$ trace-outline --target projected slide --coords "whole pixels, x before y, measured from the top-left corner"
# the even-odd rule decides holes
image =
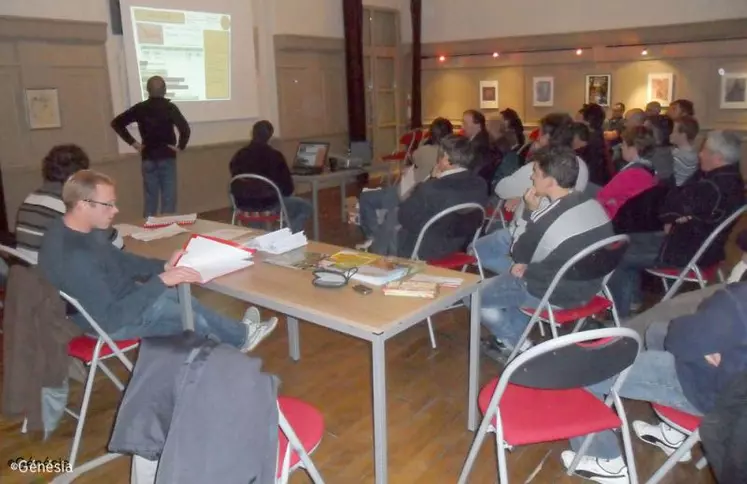
[[[143,7],[132,7],[131,11],[136,53],[143,95],[143,99],[147,99],[146,84],[148,78],[158,75],[165,79],[167,86],[167,97],[177,101],[214,101],[231,99],[231,48],[231,15],[210,13],[147,8]]]

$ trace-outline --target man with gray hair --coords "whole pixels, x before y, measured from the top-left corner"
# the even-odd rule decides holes
[[[176,153],[186,148],[191,133],[189,125],[177,106],[166,98],[167,87],[163,77],[153,76],[147,80],[146,87],[148,99],[137,104],[116,117],[110,124],[122,140],[137,150],[142,155],[142,168],[145,217],[161,214],[176,214],[177,187]],[[130,133],[126,127],[134,123],[138,125],[141,140],[139,143]],[[175,136],[174,127],[178,130],[179,138]]]
[[[745,203],[745,184],[740,174],[739,165],[742,144],[740,136],[736,133],[727,131],[710,131],[700,153],[698,171],[679,187],[672,188],[667,194],[659,210],[659,218],[664,228],[663,232],[631,233],[631,244],[622,263],[610,280],[610,287],[621,317],[629,316],[632,302],[640,300],[640,270],[657,266],[684,267],[715,228]],[[728,229],[720,234],[703,254],[699,262],[702,267],[712,266],[725,259],[724,245],[730,233]]]

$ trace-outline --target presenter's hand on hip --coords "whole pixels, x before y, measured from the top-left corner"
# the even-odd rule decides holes
[[[159,275],[160,278],[165,285],[169,287],[172,287],[182,283],[199,283],[202,279],[200,273],[193,269],[186,267],[176,267],[168,270]]]
[[[174,145],[168,145],[168,146],[171,150],[175,152],[175,153],[180,151],[178,147]]]
[[[137,142],[136,142],[132,144],[132,147],[137,151],[141,153],[142,153],[143,149],[143,145],[141,143]]]

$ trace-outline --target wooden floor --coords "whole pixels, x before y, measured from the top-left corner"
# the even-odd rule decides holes
[[[435,318],[438,350],[430,349],[426,325],[418,326],[390,340],[387,345],[388,422],[389,435],[389,483],[452,483],[456,480],[473,437],[466,427],[468,316],[466,309],[458,309]],[[371,368],[370,347],[368,343],[309,324],[301,323],[301,360],[296,364],[288,358],[287,334],[282,324],[253,354],[264,359],[265,370],[278,375],[282,381],[281,393],[302,398],[318,407],[325,416],[326,433],[320,447],[312,456],[327,483],[373,483],[372,449]],[[31,476],[11,472],[5,463],[12,458],[66,458],[74,429],[72,418],[65,418],[56,432],[44,443],[38,435],[20,435],[20,421],[0,421],[0,482],[7,484],[48,482],[52,476]],[[546,455],[550,454],[532,483],[563,483],[584,482],[579,478],[565,476],[558,456],[568,447],[566,441],[516,449],[508,456],[511,482],[523,483]],[[119,394],[107,379],[97,380],[78,462],[84,462],[102,453],[107,443]],[[341,223],[339,213],[339,195],[333,190],[322,194],[322,239],[327,242],[350,245],[360,240],[357,230]],[[85,475],[75,482],[83,484],[129,484],[130,459],[123,457]],[[487,440],[479,457],[470,482],[491,484],[497,480],[493,440]],[[640,478],[646,480],[665,459],[664,452],[636,441],[635,449]],[[692,463],[678,465],[664,483],[713,483],[709,470],[697,471]],[[216,294],[197,290],[195,294],[208,305],[221,312],[238,318],[244,309],[244,304]],[[655,421],[649,405],[639,402],[626,402],[630,418]],[[490,360],[482,358],[481,384],[497,375],[498,369]],[[79,402],[82,386],[73,382],[70,402]],[[294,483],[309,482],[303,471],[297,471],[290,480]],[[227,212],[207,214],[212,218],[225,220]]]

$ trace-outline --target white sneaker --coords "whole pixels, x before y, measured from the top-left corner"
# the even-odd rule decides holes
[[[611,459],[602,459],[583,455],[575,469],[574,474],[585,479],[602,484],[629,484],[630,481],[628,473],[628,469],[622,457]],[[567,450],[561,453],[561,459],[565,468],[569,469],[571,464],[576,456],[574,451]]]
[[[241,349],[242,352],[248,352],[252,350],[271,333],[276,327],[278,323],[278,319],[274,316],[267,321],[261,321],[261,316],[259,311],[256,307],[252,306],[246,310],[242,322],[247,328],[247,333],[246,340]]]
[[[633,421],[632,426],[637,437],[644,442],[658,447],[664,451],[667,456],[671,456],[686,439],[685,435],[663,422],[658,425],[653,425],[643,421]],[[692,458],[691,452],[687,451],[679,460],[679,462],[689,462]]]
[[[362,251],[366,251],[370,248],[374,241],[373,239],[369,238],[370,239],[366,239],[363,243],[357,244],[355,245],[356,250]]]

